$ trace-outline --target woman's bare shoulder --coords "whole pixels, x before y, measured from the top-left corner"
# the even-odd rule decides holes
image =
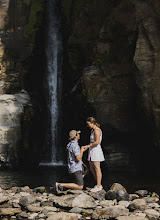
[[[94,131],[95,134],[100,134],[101,136],[102,132],[100,128],[95,128]]]

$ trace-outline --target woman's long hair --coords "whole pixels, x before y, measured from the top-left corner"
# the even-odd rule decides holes
[[[100,128],[100,124],[98,123],[94,117],[88,117],[86,121],[87,121],[95,125]]]

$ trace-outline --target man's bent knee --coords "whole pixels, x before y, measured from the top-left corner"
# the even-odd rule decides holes
[[[79,188],[77,189],[82,190],[83,189],[83,185],[77,187]]]

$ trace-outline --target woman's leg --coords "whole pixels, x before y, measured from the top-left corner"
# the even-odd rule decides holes
[[[89,163],[90,169],[96,181],[97,181],[97,178],[95,170],[94,165],[92,161],[89,161]]]
[[[97,184],[98,188],[99,187],[101,186],[102,174],[100,166],[100,162],[94,161],[92,162],[93,164],[96,176]]]

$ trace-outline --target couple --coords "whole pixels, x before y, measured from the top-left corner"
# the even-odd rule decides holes
[[[80,140],[80,135],[81,131],[77,131],[73,130],[69,132],[69,139],[70,141],[67,146],[68,156],[68,170],[72,175],[75,180],[75,183],[60,183],[56,182],[55,187],[56,187],[56,191],[59,192],[63,190],[63,186],[65,188],[76,189],[80,190],[83,189],[83,174],[86,175],[83,172],[83,167],[86,168],[85,163],[84,165],[82,161],[83,153],[88,149],[89,149],[88,154],[88,159],[90,167],[90,169],[97,183],[93,189],[91,189],[92,192],[96,192],[102,190],[101,179],[102,181],[102,174],[100,166],[100,162],[105,161],[104,156],[101,148],[102,132],[100,128],[100,126],[97,122],[95,118],[91,117],[89,117],[86,121],[87,126],[91,129],[90,142],[90,144],[85,146],[80,147],[78,144],[79,138]]]

